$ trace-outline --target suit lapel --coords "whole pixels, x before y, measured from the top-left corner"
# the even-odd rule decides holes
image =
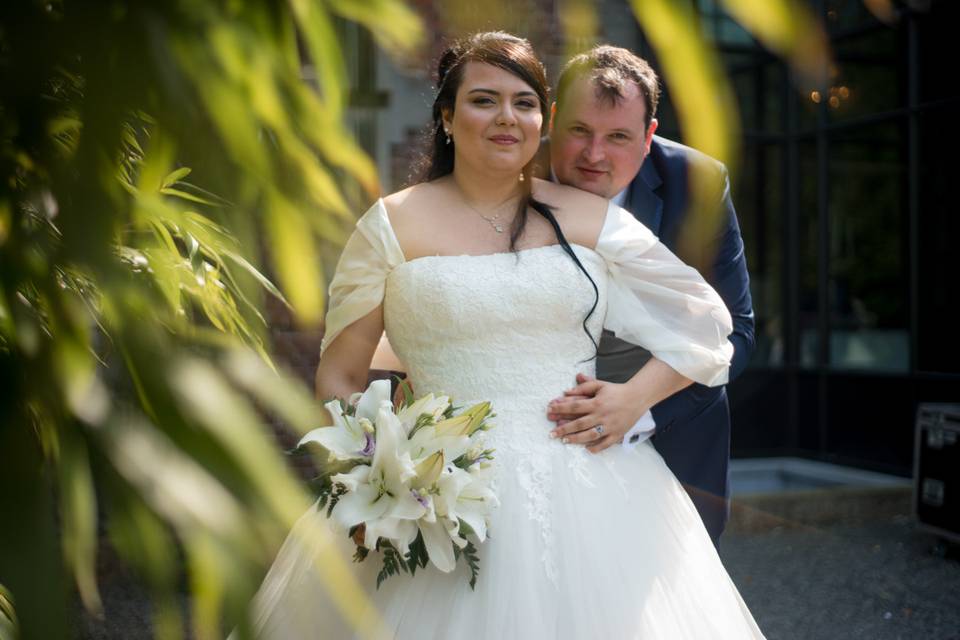
[[[638,175],[631,184],[627,199],[625,208],[633,214],[637,219],[648,227],[655,235],[659,234],[662,217],[663,204],[662,200],[654,191],[662,185],[662,180],[649,154],[642,165]]]

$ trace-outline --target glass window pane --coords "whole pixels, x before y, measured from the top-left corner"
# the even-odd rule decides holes
[[[830,364],[833,368],[905,371],[909,368],[907,225],[906,204],[905,121],[898,119],[875,125],[857,128],[832,136],[829,149],[830,285]]]
[[[933,2],[928,11],[919,14],[918,23],[919,68],[915,71],[919,74],[921,102],[927,102],[960,96],[960,84],[956,80],[956,63],[953,55],[944,49],[956,40],[957,26],[960,22],[960,2],[952,1]]]
[[[832,33],[847,31],[870,26],[877,24],[877,20],[866,6],[866,2],[855,0],[828,0],[825,4],[824,18],[828,31]]]
[[[740,179],[734,190],[737,212],[746,251],[756,323],[756,348],[751,364],[761,366],[782,366],[784,354],[784,336],[782,284],[782,230],[784,205],[783,178],[783,147],[778,144],[749,143],[745,146]]]
[[[798,302],[799,362],[801,367],[812,368],[817,366],[819,345],[818,321],[818,229],[819,219],[817,197],[818,187],[817,152],[815,141],[805,140],[799,144],[799,212],[797,245],[799,268],[799,298]]]
[[[957,194],[957,154],[960,147],[960,120],[955,107],[944,106],[922,112],[920,116],[919,229],[918,261],[919,267],[918,368],[924,371],[960,373],[960,343],[956,313],[952,311],[960,297],[960,269],[957,265],[960,252],[960,207]]]
[[[905,56],[900,43],[901,30],[885,26],[834,43],[836,64],[831,70],[830,85],[820,98],[827,106],[831,121],[837,121],[895,109],[906,105],[906,81]]]
[[[750,55],[748,63],[741,60],[733,61],[732,56],[725,56],[739,110],[744,133],[778,133],[782,131],[785,111],[784,102],[784,84],[786,80],[785,69],[781,63],[768,61],[764,56]]]

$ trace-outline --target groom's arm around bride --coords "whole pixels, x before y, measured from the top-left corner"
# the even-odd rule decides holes
[[[730,380],[742,371],[754,348],[754,319],[743,243],[731,198],[727,173],[722,164],[688,147],[654,136],[658,122],[654,118],[659,92],[657,75],[645,61],[624,49],[602,45],[570,60],[561,73],[552,110],[550,139],[541,150],[541,164],[557,180],[605,197],[631,212],[685,262],[703,265],[702,254],[713,254],[702,274],[723,299],[733,318],[734,330],[730,338],[735,350],[730,369]],[[599,382],[581,376],[567,397],[552,404],[547,417],[560,423],[556,433],[571,442],[591,443],[594,451],[602,450],[627,435],[628,440],[649,437],[675,475],[684,484],[716,544],[728,518],[730,421],[725,387],[695,385],[644,350],[605,334],[600,346],[597,368]],[[690,211],[689,176],[694,167],[710,178],[719,214],[718,233],[698,239],[700,246],[692,247],[699,255],[686,255],[677,248],[685,224],[716,212]],[[639,370],[645,387],[621,385]],[[651,407],[652,419],[632,426],[642,412]]]

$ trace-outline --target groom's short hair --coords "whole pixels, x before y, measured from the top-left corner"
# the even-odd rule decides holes
[[[561,70],[557,85],[556,99],[557,109],[561,110],[565,93],[574,80],[584,77],[588,78],[594,86],[597,98],[615,107],[624,99],[626,87],[631,83],[636,84],[644,100],[646,108],[645,127],[648,127],[655,114],[660,95],[659,81],[657,75],[648,62],[626,49],[609,45],[599,45],[570,59]]]

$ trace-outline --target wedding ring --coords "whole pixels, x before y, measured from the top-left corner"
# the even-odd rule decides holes
[[[594,427],[594,429],[598,435],[602,435],[604,431],[604,428],[602,424],[599,424]]]

